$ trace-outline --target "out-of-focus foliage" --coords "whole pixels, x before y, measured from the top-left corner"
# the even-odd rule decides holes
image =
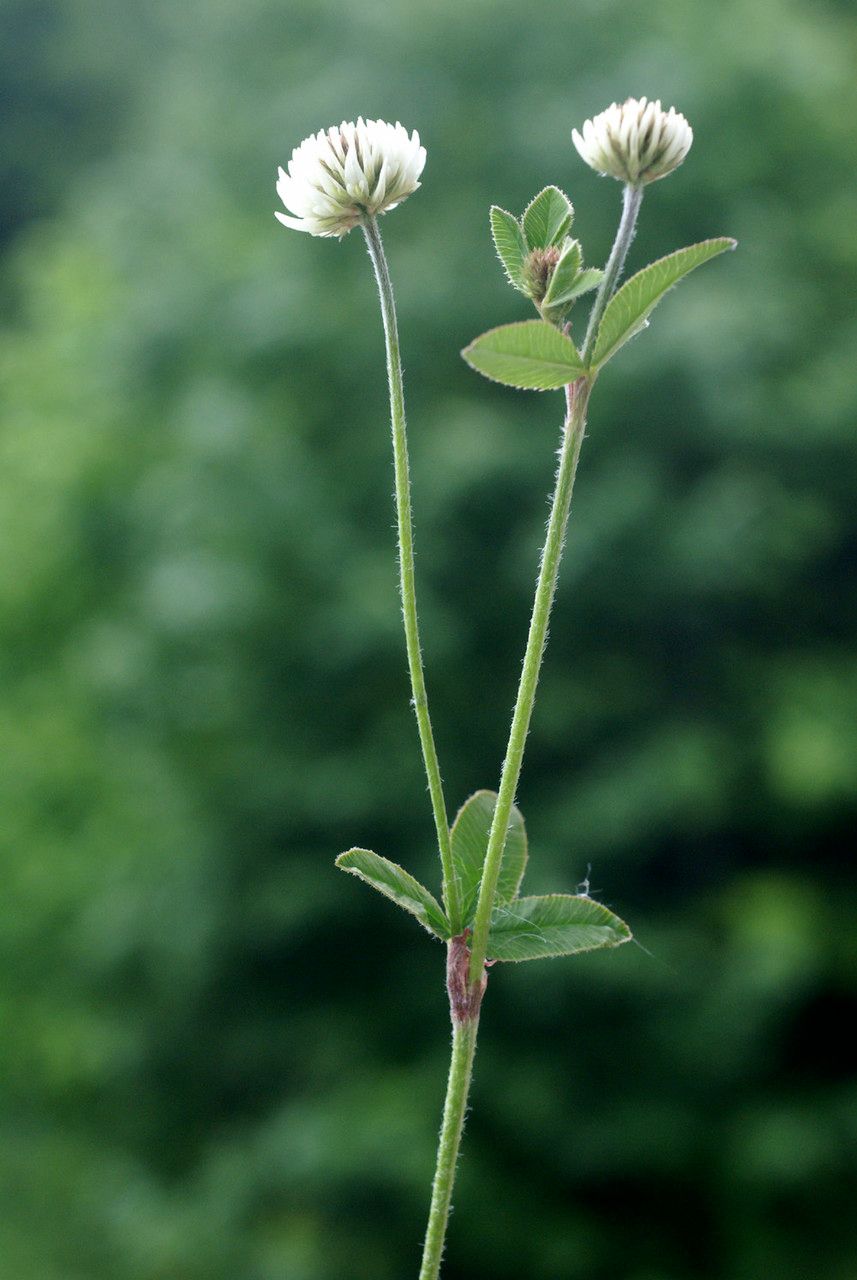
[[[561,408],[559,394],[522,395],[483,383],[457,356],[477,332],[529,315],[495,263],[488,205],[519,209],[549,181],[570,192],[588,264],[603,264],[617,219],[619,187],[593,177],[572,151],[569,128],[626,93],[658,95],[690,118],[697,140],[681,172],[648,191],[628,270],[707,235],[735,234],[740,250],[685,284],[599,381],[520,801],[532,839],[528,891],[573,890],[592,863],[592,887],[632,925],[644,948],[493,970],[445,1275],[451,1280],[853,1279],[857,1263],[853,1210],[857,1083],[844,1041],[857,1008],[857,922],[851,865],[857,789],[854,555],[857,158],[854,12],[846,4],[766,0],[539,3],[220,1],[5,0],[3,41],[0,506],[0,869],[0,1276],[7,1280],[396,1280],[416,1273],[448,1045],[442,950],[394,908],[332,867],[340,850],[366,844],[437,886],[429,813],[410,713],[395,588],[385,385],[374,287],[358,236],[337,244],[286,232],[273,220],[275,167],[309,131],[362,112],[418,126],[430,152],[422,191],[383,223],[400,302],[412,438],[419,580],[430,691],[451,811],[475,788],[495,786],[524,638]]]

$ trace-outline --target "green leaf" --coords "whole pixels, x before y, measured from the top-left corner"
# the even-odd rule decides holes
[[[503,265],[507,278],[511,284],[522,292],[523,261],[529,250],[519,221],[509,213],[498,206],[492,206],[490,212],[490,220],[492,235],[496,251]]]
[[[498,327],[477,338],[460,353],[471,367],[494,381],[522,389],[546,390],[559,388],[579,377],[585,370],[572,340],[544,320],[531,320]]]
[[[573,296],[578,296],[583,293],[597,288],[600,284],[604,274],[604,270],[597,268],[587,268],[582,271],[576,280],[573,291]]]
[[[734,239],[722,236],[677,251],[649,265],[628,280],[614,295],[606,308],[599,327],[592,363],[594,369],[604,364],[618,349],[646,325],[648,316],[664,294],[693,269],[724,251],[734,249],[737,243]]]
[[[548,186],[534,198],[523,215],[523,229],[529,249],[544,248],[559,243],[567,233],[572,223],[573,215],[573,207],[563,192],[554,186]]]
[[[578,241],[570,239],[566,241],[552,275],[544,300],[545,305],[555,301],[572,288],[580,270],[582,258],[581,247]]]
[[[498,794],[488,790],[480,790],[473,794],[459,810],[451,831],[452,858],[461,893],[463,924],[470,924],[474,913],[490,831]],[[507,836],[495,896],[496,903],[504,903],[512,900],[518,892],[528,858],[528,848],[523,816],[517,806],[513,805],[507,830]]]
[[[603,277],[603,270],[596,268],[588,268],[580,272],[566,290],[554,292],[555,276],[552,280],[543,305],[547,304],[550,308],[559,308],[571,302],[584,293],[598,287]]]
[[[445,941],[452,935],[445,913],[431,893],[403,868],[368,850],[354,848],[336,857],[336,865],[345,871],[357,876],[416,917],[425,928]]]
[[[621,945],[632,937],[631,932],[626,924],[605,907],[588,897],[561,894],[520,898],[507,905],[496,908],[492,914],[487,953],[489,960],[517,961],[573,954],[578,952]]]

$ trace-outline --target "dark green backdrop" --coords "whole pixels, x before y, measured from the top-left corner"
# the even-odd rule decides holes
[[[589,263],[604,261],[618,214],[619,186],[588,171],[570,146],[570,127],[627,93],[657,95],[687,113],[697,137],[686,166],[648,192],[630,266],[711,234],[735,234],[741,248],[684,284],[598,384],[520,802],[531,834],[530,891],[576,887],[591,862],[593,891],[632,923],[642,948],[492,971],[445,1280],[854,1280],[857,1082],[845,1040],[857,1009],[857,921],[852,864],[857,789],[855,299],[857,280],[857,26],[848,3],[747,0],[319,3],[315,0],[6,0],[2,4],[0,438],[0,1277],[4,1280],[409,1280],[417,1268],[448,1051],[442,951],[391,906],[333,869],[333,856],[354,842],[379,850],[436,884],[431,822],[408,699],[395,584],[386,394],[374,283],[358,236],[339,244],[286,232],[273,220],[275,167],[308,132],[362,112],[418,126],[429,151],[422,190],[383,224],[400,304],[411,425],[419,580],[430,691],[450,806],[498,778],[552,475],[562,397],[508,392],[472,375],[457,353],[481,329],[528,314],[497,268],[486,229],[491,201],[517,211],[547,181],[569,190]]]

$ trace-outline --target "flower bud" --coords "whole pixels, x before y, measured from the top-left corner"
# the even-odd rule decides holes
[[[638,186],[663,178],[682,163],[693,141],[693,132],[686,119],[672,107],[667,112],[662,109],[660,101],[650,102],[645,98],[630,98],[621,105],[614,103],[606,110],[583,124],[582,131],[572,130],[573,143],[584,161],[602,175],[609,175],[631,185]]]
[[[285,226],[317,236],[343,236],[365,217],[391,210],[420,186],[419,178],[427,156],[415,130],[410,136],[402,125],[358,118],[357,123],[343,123],[305,139],[292,153],[287,173],[280,167],[276,192],[293,217],[276,211],[275,216]]]
[[[523,261],[522,280],[524,291],[538,305],[543,301],[560,257],[560,248],[554,244],[545,248],[538,248],[531,250]]]

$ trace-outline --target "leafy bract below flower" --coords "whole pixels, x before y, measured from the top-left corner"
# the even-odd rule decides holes
[[[399,123],[392,125],[379,120],[364,120],[360,117],[356,123],[350,122],[321,131],[303,141],[293,152],[286,172],[280,167],[276,193],[294,216],[276,212],[275,216],[286,226],[318,236],[344,236],[365,216],[385,212],[393,208],[418,188],[426,156],[416,131],[411,134]]]
[[[577,150],[586,163],[603,175],[610,175],[624,182],[637,186],[665,177],[682,163],[692,144],[693,134],[687,120],[672,107],[667,112],[662,109],[660,101],[649,102],[645,97],[638,100],[631,97],[621,105],[615,103],[594,118],[585,122],[581,132],[572,130],[572,139]]]

